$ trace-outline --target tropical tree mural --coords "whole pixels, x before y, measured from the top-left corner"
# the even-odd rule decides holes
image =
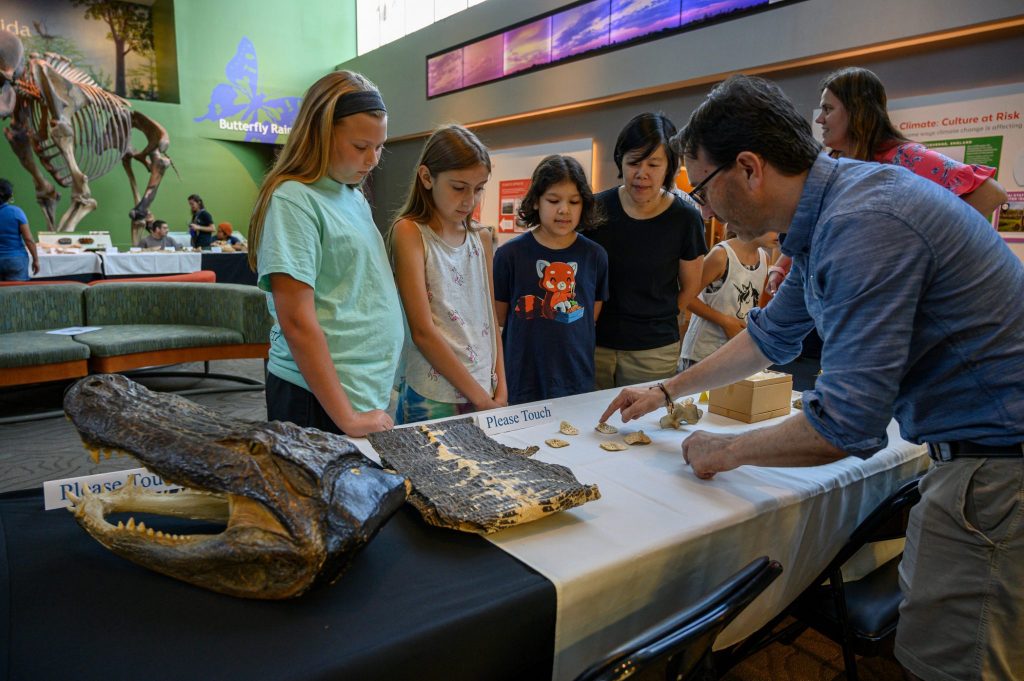
[[[153,51],[153,32],[150,8],[146,6],[109,0],[69,0],[74,7],[84,7],[86,19],[103,21],[108,28],[107,38],[113,42],[115,58],[114,93],[122,97],[127,96],[125,56],[132,52],[139,54]]]

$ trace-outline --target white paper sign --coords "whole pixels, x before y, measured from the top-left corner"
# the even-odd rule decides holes
[[[102,329],[102,327],[87,326],[83,327],[69,327],[48,331],[45,333],[56,335],[65,335],[69,336],[82,334]]]
[[[163,492],[183,489],[180,485],[167,483],[158,475],[145,468],[134,469],[49,481],[43,483],[45,510],[69,507],[71,503],[68,493],[80,498],[86,493],[111,492],[124,486],[131,480],[142,489],[149,491]]]
[[[142,252],[142,248],[140,247],[130,247],[128,252],[135,253]]]
[[[119,252],[119,251],[118,247],[114,246],[110,246],[105,248],[105,253],[111,254],[115,254]]]
[[[218,246],[213,246],[209,249],[211,253],[219,253],[223,252],[223,251],[222,247]]]
[[[552,403],[548,402],[536,405],[511,407],[499,410],[495,410],[476,415],[479,427],[489,434],[495,434],[537,426],[553,421]]]

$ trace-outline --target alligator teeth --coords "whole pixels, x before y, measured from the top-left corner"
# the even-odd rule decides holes
[[[146,532],[147,536],[151,538],[155,536],[155,532],[152,528],[148,528]]]
[[[123,521],[118,521],[117,528],[119,530],[123,530],[125,527]]]
[[[139,522],[136,528],[138,532],[143,533],[146,531],[146,527],[144,523],[145,522]]]
[[[136,525],[133,517],[130,517],[128,522],[126,526],[126,529],[130,530],[134,530]]]
[[[162,539],[163,539],[165,535],[164,534],[162,531],[157,531],[156,533],[156,537]]]

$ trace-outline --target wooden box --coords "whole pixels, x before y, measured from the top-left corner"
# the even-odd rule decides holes
[[[714,389],[709,392],[708,408],[710,412],[748,423],[752,423],[790,414],[791,409],[792,387],[792,375],[770,371],[764,371],[725,387]]]

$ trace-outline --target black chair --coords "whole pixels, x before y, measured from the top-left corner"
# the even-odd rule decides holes
[[[583,672],[575,681],[615,681],[626,678],[645,668],[658,663],[666,663],[665,680],[715,679],[712,645],[720,632],[781,573],[783,566],[762,556],[728,579],[700,601],[681,613],[647,631]]]
[[[794,617],[797,621],[771,638],[791,641],[809,626],[842,646],[846,678],[850,681],[858,680],[856,656],[871,657],[891,653],[899,614],[898,610],[902,597],[898,579],[898,567],[902,556],[895,557],[858,580],[844,583],[840,569],[862,546],[880,541],[905,537],[910,508],[920,500],[919,477],[905,483],[893,494],[879,505],[854,531],[847,542],[811,586],[800,595],[784,614]]]

